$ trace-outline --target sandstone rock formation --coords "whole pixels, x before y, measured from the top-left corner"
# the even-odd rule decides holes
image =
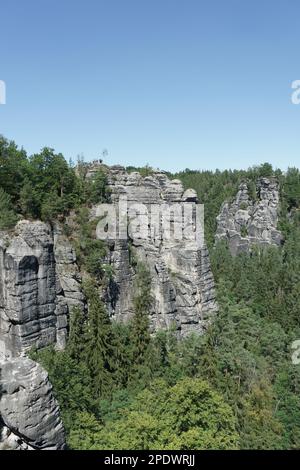
[[[207,327],[217,310],[215,296],[213,276],[210,267],[208,251],[204,243],[200,247],[194,238],[178,240],[173,237],[167,238],[161,226],[156,233],[152,233],[153,227],[149,222],[146,236],[130,235],[129,239],[122,239],[110,240],[110,252],[107,262],[113,266],[115,275],[110,287],[108,299],[108,307],[112,316],[123,321],[128,319],[133,313],[134,278],[135,274],[132,265],[132,254],[147,265],[151,273],[152,282],[151,289],[154,301],[150,317],[152,330],[170,328],[173,324],[181,335],[185,335],[193,331],[200,333]],[[111,201],[117,207],[120,199],[126,197],[127,209],[127,214],[130,218],[131,209],[137,204],[144,204],[148,211],[157,209],[159,220],[166,214],[172,205],[176,204],[183,209],[183,203],[189,204],[194,218],[197,201],[197,196],[194,190],[184,191],[182,184],[179,180],[170,180],[164,172],[158,171],[144,178],[137,172],[127,173],[122,166],[109,167],[108,176],[108,181],[111,193]],[[168,216],[172,225],[176,217],[181,217],[180,213],[176,215],[171,210]],[[97,216],[97,207],[93,207],[92,216]]]
[[[279,184],[275,178],[260,178],[257,182],[255,199],[253,200],[250,196],[247,182],[243,182],[240,186],[236,198],[232,203],[226,202],[222,205],[221,212],[217,219],[218,224],[215,241],[227,240],[232,255],[236,255],[242,252],[248,252],[253,245],[263,246],[280,245],[283,240],[282,234],[277,229],[279,205]]]
[[[17,224],[14,233],[4,233],[0,240],[0,355],[4,357],[15,357],[28,350],[33,346],[42,347],[60,342],[63,348],[66,335],[66,309],[57,308],[57,278],[52,231],[48,225],[38,221],[34,222],[23,220]]]
[[[34,222],[23,220],[16,225],[14,232],[2,232],[0,239],[0,361],[1,369],[0,384],[2,388],[0,404],[0,418],[5,424],[2,434],[2,447],[24,449],[29,448],[62,449],[65,443],[62,424],[60,420],[58,407],[52,395],[51,387],[46,373],[40,366],[22,356],[34,346],[39,348],[54,344],[61,349],[65,347],[67,332],[67,317],[73,291],[77,288],[76,282],[68,289],[68,280],[76,277],[75,256],[61,234],[57,232],[55,238],[49,225],[38,221]],[[82,294],[78,294],[78,301],[82,301]],[[60,266],[66,266],[63,271]],[[54,238],[56,251],[54,251]]]
[[[0,449],[24,449],[61,450],[65,448],[65,439],[64,430],[60,418],[58,405],[52,394],[52,388],[49,382],[47,373],[36,363],[27,358],[19,357],[8,361],[0,362],[2,395],[0,401],[0,414],[4,427],[2,431],[2,440],[0,437]]]

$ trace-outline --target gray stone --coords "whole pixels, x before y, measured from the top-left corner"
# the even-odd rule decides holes
[[[281,245],[283,241],[283,236],[277,229],[279,205],[279,184],[275,178],[260,178],[257,183],[257,199],[254,201],[250,199],[247,182],[243,182],[240,186],[235,199],[232,203],[225,202],[222,206],[220,213],[217,219],[217,230],[215,238],[216,242],[224,240],[228,242],[229,247],[232,254],[236,255],[243,252],[248,253],[254,245],[263,247],[272,245],[277,246]]]
[[[56,342],[56,276],[52,234],[49,226],[41,222],[35,222],[23,220],[17,224],[14,234],[3,234],[0,240],[0,357],[14,357],[25,351],[29,350],[32,346],[43,347]]]
[[[133,314],[133,304],[135,273],[130,259],[132,254],[147,265],[151,274],[151,290],[153,301],[152,309],[150,313],[150,324],[153,331],[169,328],[174,325],[180,335],[185,335],[192,332],[201,333],[206,329],[217,311],[213,276],[211,271],[208,253],[206,246],[199,247],[195,240],[169,240],[164,236],[163,228],[153,235],[149,226],[149,232],[145,239],[137,237],[123,240],[111,240],[110,251],[107,262],[112,265],[115,274],[107,292],[104,296],[111,316],[120,321],[127,321]],[[172,221],[181,216],[171,212],[169,216],[165,214],[169,207],[175,204],[182,208],[182,203],[189,204],[193,215],[198,201],[196,192],[191,189],[185,191],[180,180],[170,180],[164,172],[156,171],[144,179],[138,172],[128,173],[120,166],[107,169],[107,173],[112,203],[117,207],[121,196],[126,196],[129,214],[131,206],[137,203],[144,204],[150,211],[150,206],[159,212],[160,225],[163,217],[168,217]],[[97,205],[91,210],[91,217],[95,217],[97,213]]]
[[[60,233],[53,234],[51,227],[46,223],[22,220],[16,226],[14,232],[7,233],[3,232],[0,237],[0,353],[1,369],[0,384],[3,393],[0,404],[0,415],[5,423],[0,448],[22,449],[41,448],[63,448],[65,444],[63,429],[59,414],[58,406],[53,397],[51,387],[46,373],[38,365],[22,356],[33,347],[41,348],[53,344],[59,349],[64,349],[67,338],[68,316],[70,304],[68,296],[75,292],[80,299],[75,301],[83,305],[83,297],[77,284],[68,290],[65,281],[71,279],[76,272],[74,255],[70,246]]]
[[[2,392],[0,402],[0,414],[5,426],[2,433],[0,448],[55,450],[61,450],[65,448],[65,438],[64,429],[61,422],[58,405],[53,396],[52,388],[49,382],[47,373],[39,365],[27,358],[19,357],[8,361],[0,362]]]

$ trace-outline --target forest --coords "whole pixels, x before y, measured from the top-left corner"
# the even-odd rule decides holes
[[[291,358],[291,344],[300,337],[300,170],[292,167],[284,172],[267,163],[246,170],[206,171],[186,170],[169,176],[181,179],[186,188],[194,188],[205,207],[205,233],[216,283],[219,312],[215,320],[204,335],[178,339],[174,329],[151,334],[148,313],[151,304],[150,275],[145,265],[135,261],[136,281],[134,296],[134,315],[128,324],[120,324],[111,319],[97,291],[111,274],[98,261],[105,256],[106,245],[95,238],[95,226],[88,219],[88,209],[93,203],[110,201],[105,174],[100,170],[91,185],[85,179],[85,165],[83,161],[75,163],[66,161],[63,156],[48,148],[35,155],[29,156],[12,142],[0,136],[0,230],[11,230],[20,218],[40,219],[51,223],[58,219],[74,243],[80,268],[87,273],[83,285],[89,308],[86,318],[75,307],[71,313],[68,344],[65,351],[60,352],[52,348],[31,351],[29,355],[47,370],[60,406],[69,449],[150,449],[224,449],[300,449],[300,365],[293,364]],[[224,201],[233,198],[241,181],[246,180],[252,188],[259,176],[275,176],[280,184],[280,208],[279,227],[286,240],[280,248],[254,249],[251,255],[242,254],[232,258],[225,243],[215,244],[216,218]],[[76,215],[76,231],[68,225],[66,217],[72,209]],[[152,169],[146,167],[139,169],[145,175]]]

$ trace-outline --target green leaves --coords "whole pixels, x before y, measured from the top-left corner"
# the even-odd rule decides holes
[[[90,204],[108,201],[109,195],[106,174],[100,170],[96,173],[94,180],[86,180],[85,175],[80,172],[76,173],[72,165],[67,163],[63,155],[50,148],[43,148],[40,153],[27,157],[26,152],[18,149],[14,142],[10,142],[0,136],[0,187],[11,197],[11,201],[24,217],[37,218],[50,222],[58,218],[64,218],[71,209],[77,207],[81,204]]]
[[[32,198],[35,202],[33,216],[42,218],[44,220],[51,221],[60,215],[65,215],[72,206],[76,203],[76,199],[79,199],[77,178],[74,169],[69,166],[65,160],[62,154],[55,154],[54,149],[44,148],[40,154],[36,154],[30,157],[28,166],[29,178],[32,186],[31,193],[27,180],[26,185],[26,192],[23,188],[22,197],[22,203],[28,211],[28,203]]]
[[[235,420],[231,409],[222,399],[220,395],[214,392],[207,383],[199,379],[184,379],[171,388],[164,381],[152,382],[150,389],[139,394],[128,409],[121,410],[117,419],[109,423],[103,428],[101,448],[112,449],[129,449],[134,450],[165,449],[231,449],[237,448],[238,436],[235,430]]]
[[[99,296],[96,286],[92,282],[88,282],[85,286],[84,290],[88,300],[88,315],[85,327],[84,338],[83,359],[89,371],[95,398],[99,398],[110,394],[113,380],[112,376],[114,352],[114,343],[113,334],[109,317],[105,307]]]
[[[10,229],[10,228],[14,227],[18,219],[17,215],[16,214],[13,209],[10,196],[1,188],[0,189],[0,230]]]
[[[23,149],[19,150],[14,142],[10,142],[0,135],[0,186],[5,192],[11,196],[11,200],[14,205],[18,203],[20,192],[25,178],[28,173],[28,162],[26,153]]]
[[[143,364],[145,359],[150,342],[149,318],[152,301],[151,292],[151,277],[149,272],[145,265],[138,263],[137,268],[135,286],[134,309],[134,315],[131,324],[131,333],[132,359],[133,369]]]

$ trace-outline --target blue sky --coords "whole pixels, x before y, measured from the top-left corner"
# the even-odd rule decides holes
[[[300,78],[300,2],[295,0],[86,0],[0,0],[0,79],[7,83],[7,104],[0,107],[0,133],[22,145],[30,153],[38,152],[43,146],[50,146],[74,161],[81,152],[87,160],[98,158],[104,148],[108,150],[107,164],[149,165],[170,170],[185,169],[243,168],[269,160],[275,167],[299,166],[300,130],[300,107],[291,103],[291,83]]]

